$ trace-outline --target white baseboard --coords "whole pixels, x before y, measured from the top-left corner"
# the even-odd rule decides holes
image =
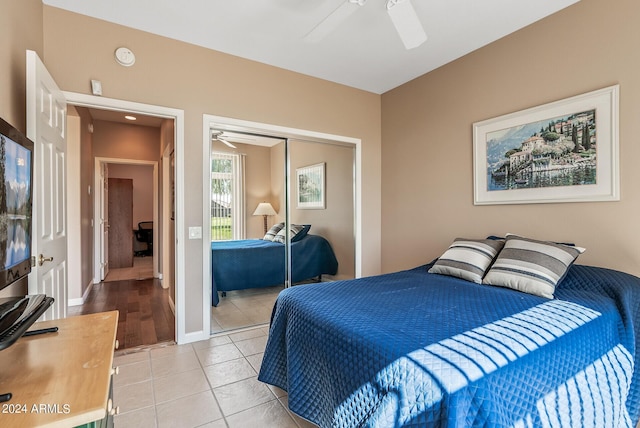
[[[176,340],[176,341],[179,345],[184,344],[191,343],[199,341],[206,340],[210,338],[210,332],[208,333],[201,330],[201,331],[194,332],[188,333],[185,335],[184,340],[180,342],[180,341]]]
[[[69,307],[74,306],[79,306],[83,305],[84,301],[82,298],[78,298],[74,299],[69,299],[68,301],[68,305]]]
[[[169,280],[166,280],[166,281],[161,277],[159,277],[160,283],[162,288],[164,289],[168,289],[170,287]]]
[[[71,299],[68,300],[68,306],[79,306],[84,304],[87,298],[89,293],[91,290],[93,286],[93,282],[91,281],[86,288],[81,298]]]

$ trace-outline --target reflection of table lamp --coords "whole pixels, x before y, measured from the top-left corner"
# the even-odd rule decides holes
[[[253,214],[255,216],[262,215],[264,219],[264,234],[268,233],[267,232],[267,216],[272,216],[277,214],[271,204],[267,202],[261,202],[257,207]]]

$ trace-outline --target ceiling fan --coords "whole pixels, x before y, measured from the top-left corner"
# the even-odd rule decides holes
[[[416,12],[412,5],[410,0],[386,0],[386,9],[406,49],[412,49],[419,46],[427,40],[427,36]],[[321,40],[329,34],[358,9],[366,4],[367,0],[345,0],[331,13],[326,17],[309,32],[305,35],[304,39],[310,42],[317,42]]]
[[[224,132],[220,131],[213,130],[211,134],[212,141],[217,141],[221,142],[231,148],[236,149],[237,147],[230,142],[223,138],[223,133]]]

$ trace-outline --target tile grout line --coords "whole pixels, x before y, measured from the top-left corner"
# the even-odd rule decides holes
[[[219,401],[213,390],[213,388],[205,371],[203,365],[194,347],[194,351],[196,354],[196,358],[207,383],[209,385],[209,389],[217,406],[220,411],[220,413],[224,422],[225,426],[230,427],[227,421],[226,416],[223,411]],[[230,337],[229,340],[233,343]],[[211,422],[216,422],[214,421],[208,421]]]
[[[153,365],[151,353],[151,349],[148,352],[150,371],[151,369],[151,387],[153,402],[153,406],[155,419],[155,423],[156,427],[160,427],[160,421],[158,413],[157,402],[156,403],[155,382],[155,377],[153,373]]]

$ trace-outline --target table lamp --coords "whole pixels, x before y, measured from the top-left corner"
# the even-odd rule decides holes
[[[267,216],[272,216],[277,214],[271,204],[267,202],[261,202],[257,207],[253,214],[255,216],[262,215],[264,220],[264,234],[268,233],[267,232]]]

